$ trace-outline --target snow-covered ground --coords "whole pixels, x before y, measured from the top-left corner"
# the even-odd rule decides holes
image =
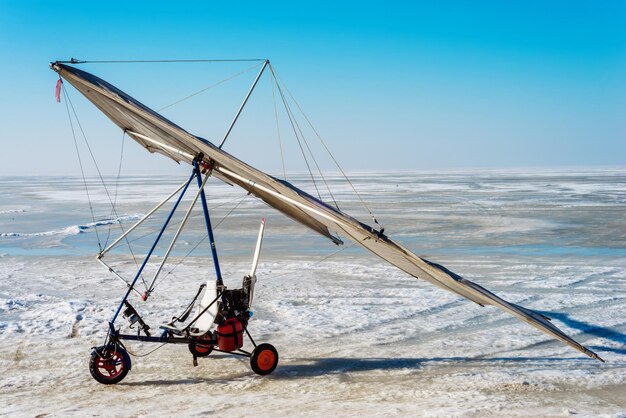
[[[0,414],[34,416],[45,414],[131,416],[154,415],[281,416],[409,415],[416,416],[626,416],[626,172],[563,173],[427,174],[362,175],[356,182],[391,235],[423,255],[512,301],[547,314],[562,329],[603,357],[607,363],[594,361],[493,307],[483,308],[410,277],[353,246],[334,256],[335,247],[249,199],[216,231],[226,285],[236,287],[248,268],[259,216],[267,215],[267,229],[250,329],[257,342],[270,342],[279,350],[280,364],[272,376],[255,376],[246,359],[214,354],[194,365],[186,346],[167,345],[142,358],[158,344],[131,344],[133,369],[121,383],[110,387],[95,383],[88,371],[90,348],[102,343],[108,322],[125,290],[122,284],[96,263],[91,254],[97,252],[94,226],[75,180],[28,187],[16,187],[15,180],[0,182],[0,196],[22,190],[0,206],[0,275]],[[202,246],[159,283],[152,298],[146,304],[133,297],[133,304],[154,329],[182,311],[201,283],[214,274]],[[128,222],[148,209],[162,193],[139,199],[132,179],[120,188],[119,217]],[[200,218],[194,233],[185,238],[170,265],[175,266],[202,235]],[[215,209],[216,221],[240,200],[225,187]],[[131,273],[134,263],[121,252],[110,255],[122,272]],[[108,226],[103,213],[95,221],[104,242]],[[136,254],[146,252],[139,239]]]

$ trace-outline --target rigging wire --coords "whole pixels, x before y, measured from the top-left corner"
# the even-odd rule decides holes
[[[213,228],[215,230],[232,214],[249,195],[250,194],[246,194],[240,200]],[[209,237],[206,234],[192,249],[192,250],[187,253],[167,274],[171,274],[191,253],[203,242]]]
[[[354,247],[357,243],[357,241],[352,241],[352,243],[348,245],[344,246],[338,250],[337,250],[326,256],[320,258],[314,262],[310,264],[304,266],[304,268],[311,268],[316,266],[327,260],[332,257],[350,248]],[[274,279],[294,274],[291,272],[287,272],[289,273],[284,273],[279,275],[275,275],[270,278]]]
[[[249,195],[248,193],[242,197],[238,196],[225,202],[215,205],[209,208],[209,210],[213,210],[218,208],[229,204],[239,199],[239,201],[213,228],[214,230],[218,228],[232,212],[238,208]],[[198,246],[208,238],[206,234],[200,241],[196,243],[194,247],[165,275],[171,274],[175,268],[179,266],[192,252],[196,250]],[[160,228],[154,230],[140,236],[130,241],[131,244],[138,240],[160,231]],[[197,218],[204,215],[201,213],[193,216],[190,218]],[[171,224],[173,227],[180,224],[181,221]]]
[[[160,231],[161,227],[156,228],[151,231],[141,235],[129,241],[133,243],[148,236]],[[234,198],[222,203],[217,204],[207,209],[211,211],[218,208],[229,204],[241,198],[238,196]],[[191,219],[199,218],[199,217],[203,216],[203,212],[195,215],[191,216]],[[173,227],[178,226],[181,221],[176,221],[176,222],[169,224]]]
[[[285,84],[285,89],[294,103],[313,131],[318,139],[325,149],[332,160],[352,189],[357,196],[361,203],[368,212],[372,218],[374,222],[382,227],[382,226],[378,221],[376,217],[371,210],[357,190],[338,162],[328,147],[326,143],[316,129],[295,98],[289,90]],[[272,70],[272,74],[276,77],[280,79],[273,71]]]
[[[158,109],[157,108],[157,112],[160,112],[182,102],[198,95],[210,89],[220,85],[252,70],[257,68],[262,64],[257,64],[244,70],[234,74],[224,79],[219,81],[191,94],[180,99],[172,103]]]
[[[321,195],[313,174],[305,152],[299,137],[293,121],[291,113],[287,110],[287,115],[292,127],[295,136],[297,141],[312,181],[315,188],[318,196],[321,201]],[[288,104],[281,89],[279,84],[276,83],[277,88],[282,100],[285,109],[288,109]],[[274,73],[272,67],[270,65],[270,70],[273,75]],[[276,80],[275,76],[274,78],[275,82]]]
[[[126,131],[123,131],[120,154],[120,159],[116,178],[115,189],[114,200],[113,207],[117,204],[118,193],[119,189],[119,182],[121,173],[124,151],[124,147],[126,135]],[[107,235],[104,246],[105,248],[108,246],[108,242],[111,234],[112,224],[109,224]],[[113,210],[111,210],[110,217],[114,216],[113,215]],[[122,222],[119,219],[118,222]]]
[[[172,274],[175,269],[196,250],[198,246],[208,239],[208,235],[204,235],[184,257],[166,273],[166,276]],[[215,230],[232,214],[249,195],[250,194],[245,194],[239,201],[217,224],[212,229]],[[153,283],[151,290],[153,291],[156,287],[156,283]]]
[[[108,199],[116,218],[119,219],[120,217],[112,200],[110,194],[100,170],[85,133],[72,102],[68,93],[64,91],[64,97],[71,108],[81,133],[97,172]],[[133,258],[136,267],[140,268],[136,257],[128,241],[126,236],[125,240],[128,245],[129,250]],[[123,234],[125,231],[121,222],[117,222]],[[143,283],[147,289],[147,284],[146,284],[142,274],[140,276]],[[100,252],[103,251],[99,241]],[[95,223],[93,228],[97,230]],[[82,170],[82,163],[81,168]]]
[[[142,358],[140,357],[145,357],[155,352],[167,344],[169,343],[167,342],[164,343],[158,346],[154,349],[143,354],[138,354],[132,351],[126,347],[124,347],[127,352],[135,357]]]
[[[65,102],[66,108],[71,129],[76,152],[78,159],[82,177],[86,193],[91,214],[92,220],[96,234],[99,250],[101,253],[102,248],[95,218],[92,202],[90,196],[89,190],[86,179],[83,165],[82,160],[79,149],[75,131],[68,103],[68,95],[66,91],[63,83],[61,84]]]
[[[287,180],[283,150],[280,132],[280,128],[278,112],[276,103],[274,83],[270,79],[270,83],[272,91],[272,97],[275,116],[276,124],[276,128],[279,147],[283,172],[283,176],[284,180]],[[270,67],[271,70],[271,64]]]
[[[241,62],[266,61],[266,59],[255,59],[257,58],[249,59],[171,59],[149,60],[80,60],[72,58],[68,61],[56,61],[60,63],[79,64],[103,64],[126,63],[187,63],[210,62]]]
[[[286,100],[284,100],[285,105],[287,113],[291,115],[290,117],[290,121],[295,121],[295,126],[300,134],[305,145],[310,155],[327,190],[337,209],[339,209],[339,206],[335,198],[325,177],[322,172],[320,167],[311,149],[297,120]],[[277,78],[272,68],[270,67],[275,82],[282,97],[284,97]],[[318,193],[319,196],[319,190]]]
[[[318,171],[319,175],[323,182],[336,208],[339,209],[339,206],[335,198],[325,177],[322,172],[320,167],[313,153],[297,120],[291,109],[291,107],[287,105],[287,112],[291,113],[292,118],[299,133],[312,159],[314,164]]]

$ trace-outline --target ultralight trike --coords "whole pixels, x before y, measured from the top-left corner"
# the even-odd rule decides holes
[[[256,279],[255,274],[259,259],[264,229],[264,220],[262,220],[250,273],[245,275],[240,289],[227,289],[223,283],[208,208],[204,191],[204,186],[211,172],[211,167],[203,162],[201,154],[193,163],[193,171],[188,180],[98,255],[98,261],[129,286],[109,325],[109,330],[104,344],[93,348],[89,365],[90,372],[94,379],[103,384],[114,384],[123,380],[131,368],[130,356],[122,341],[126,340],[159,343],[186,344],[193,357],[193,363],[197,366],[197,357],[207,357],[211,352],[216,351],[250,358],[251,370],[260,375],[266,375],[273,372],[278,362],[278,353],[272,345],[266,343],[257,345],[248,330],[248,322],[252,314],[250,310]],[[216,273],[216,280],[210,280],[201,285],[197,293],[184,312],[168,323],[160,326],[160,336],[153,336],[148,325],[128,300],[131,292],[137,293],[144,301],[148,298],[153,288],[154,283],[171,252],[199,197],[200,198]],[[103,255],[112,248],[176,194],[179,195],[159,233],[138,270],[132,282],[128,283],[110,266],[103,261]],[[142,295],[134,288],[194,177],[199,188],[159,266],[150,286]],[[123,334],[115,325],[120,313],[129,321],[131,328],[136,327],[137,334]],[[243,350],[244,333],[254,347],[252,351]]]

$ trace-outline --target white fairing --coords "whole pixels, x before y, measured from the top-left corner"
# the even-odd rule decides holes
[[[203,335],[210,330],[218,313],[219,306],[218,305],[219,301],[217,301],[205,312],[200,317],[193,325],[191,329],[196,328],[197,332],[191,332],[192,335]],[[198,302],[191,318],[195,318],[199,314],[217,298],[217,289],[215,280],[208,280],[202,295]]]

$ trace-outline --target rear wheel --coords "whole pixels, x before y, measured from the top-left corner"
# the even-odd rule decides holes
[[[130,357],[124,348],[116,344],[110,344],[108,345],[95,348],[91,354],[89,366],[90,372],[93,378],[100,383],[105,384],[115,384],[124,379],[130,369],[131,362]]]
[[[211,354],[213,350],[213,345],[208,342],[212,340],[212,336],[210,332],[201,337],[196,338],[189,342],[188,347],[190,352],[196,357],[205,357]]]
[[[263,375],[267,375],[273,372],[277,365],[279,357],[276,349],[270,344],[265,343],[257,346],[254,350],[250,359],[251,368],[256,374]]]

